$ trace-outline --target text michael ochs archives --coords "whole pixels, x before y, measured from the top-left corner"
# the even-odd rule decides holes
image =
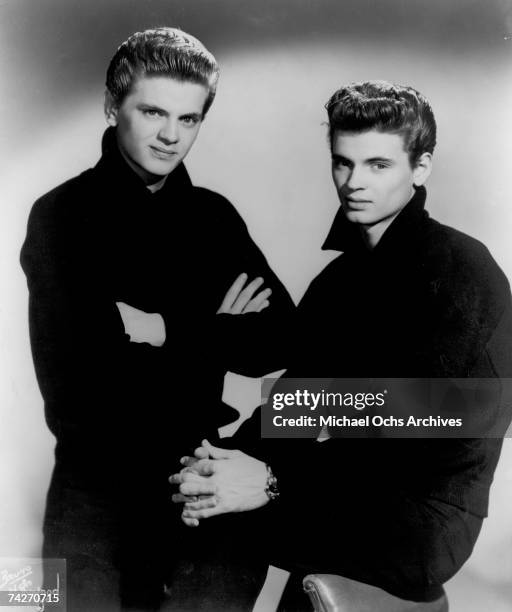
[[[507,387],[512,392],[511,379],[501,379],[497,384],[495,379],[264,379],[262,389],[261,434],[266,438],[405,437],[491,437],[507,435],[508,419],[501,415],[499,399]]]
[[[304,414],[294,417],[286,417],[281,414],[276,414],[273,418],[273,426],[278,427],[333,427],[439,427],[447,426],[456,427],[462,427],[462,418],[443,418],[439,416],[417,417],[411,415],[407,418],[374,414],[355,417],[350,417],[344,414],[339,416],[334,414],[313,416]],[[336,393],[323,391],[316,393],[305,390],[297,390],[293,393],[276,393],[272,395],[272,407],[274,411],[281,411],[286,407],[305,407],[314,412],[319,407],[352,407],[358,411],[362,411],[366,408],[385,406],[387,390],[378,393]]]

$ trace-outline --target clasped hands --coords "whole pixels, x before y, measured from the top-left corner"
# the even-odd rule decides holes
[[[204,439],[201,446],[195,449],[193,457],[186,456],[179,461],[184,466],[179,473],[173,474],[169,479],[169,483],[179,485],[179,492],[172,495],[172,502],[183,503],[182,519],[185,524],[191,527],[199,526],[199,520],[226,513],[253,510],[266,504],[269,500],[265,490],[267,479],[267,469],[265,463],[238,450],[221,449],[212,445]]]

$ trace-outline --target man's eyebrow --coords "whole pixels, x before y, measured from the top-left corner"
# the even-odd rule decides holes
[[[137,108],[141,110],[148,110],[155,111],[163,115],[168,116],[168,112],[163,109],[159,106],[148,103],[141,103],[137,105]]]
[[[383,157],[376,156],[376,157],[369,158],[365,160],[365,163],[386,163],[391,164],[395,162],[395,160],[391,158]]]
[[[189,113],[184,113],[180,116],[183,117],[189,117],[193,119],[199,120],[202,118],[202,114],[201,113],[191,112]]]
[[[351,160],[344,156],[336,153],[332,153],[331,156],[333,160],[340,161],[345,161],[351,163],[352,163]]]

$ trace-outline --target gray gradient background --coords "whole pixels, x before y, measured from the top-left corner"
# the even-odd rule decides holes
[[[247,221],[252,234],[297,300],[311,279],[333,255],[318,251],[338,204],[331,182],[322,104],[339,84],[352,80],[383,78],[414,85],[431,99],[438,120],[439,138],[433,174],[428,184],[428,207],[433,216],[484,241],[511,279],[512,186],[510,176],[512,153],[512,3],[508,0],[331,0],[181,0],[88,0],[0,0],[0,155],[3,178],[1,184],[0,301],[0,556],[37,556],[39,548],[41,515],[51,466],[53,441],[44,425],[41,402],[31,363],[26,320],[27,287],[17,262],[30,206],[36,197],[96,161],[103,124],[102,105],[104,70],[116,46],[134,31],[157,25],[177,25],[199,37],[216,55],[223,69],[217,97],[187,164],[194,180],[229,196]],[[493,488],[490,515],[471,561],[449,585],[453,611],[512,610],[512,446],[508,439]],[[225,396],[246,412],[258,402],[258,383],[230,375]]]

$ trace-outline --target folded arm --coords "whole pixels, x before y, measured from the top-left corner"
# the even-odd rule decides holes
[[[216,283],[215,291],[218,296],[216,305],[217,313],[211,327],[209,343],[215,349],[217,362],[222,363],[226,370],[248,376],[260,376],[286,367],[289,360],[290,350],[289,346],[295,317],[295,306],[289,294],[269,265],[265,257],[252,239],[243,220],[233,207],[220,208],[226,215],[218,220],[225,225],[225,234],[230,237],[229,244],[219,245],[217,256],[224,282]],[[244,316],[231,316],[242,312]]]

